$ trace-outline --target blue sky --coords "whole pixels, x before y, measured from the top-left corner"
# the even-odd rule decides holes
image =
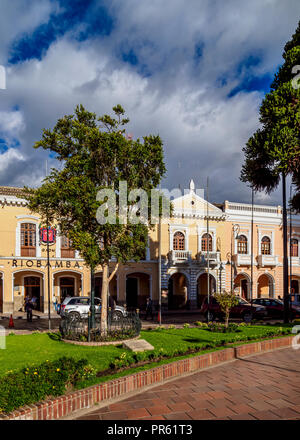
[[[281,56],[285,42],[291,37],[297,25],[300,9],[299,2],[295,0],[254,0],[250,2],[243,0],[214,1],[208,0],[153,0],[149,2],[141,0],[16,0],[2,0],[0,22],[0,64],[5,65],[7,76],[7,90],[0,90],[0,185],[39,184],[44,175],[46,157],[52,166],[57,166],[54,158],[32,148],[35,141],[41,138],[42,128],[51,128],[59,117],[73,112],[75,106],[80,103],[99,114],[109,113],[114,105],[120,103],[126,110],[131,121],[128,130],[136,137],[158,132],[163,139],[168,173],[162,185],[170,189],[178,187],[187,188],[192,177],[199,189],[203,187],[209,174],[211,183],[211,198],[218,202],[225,200],[250,201],[249,189],[238,180],[243,159],[242,147],[259,125],[258,118],[259,103],[268,91],[275,72],[282,61]],[[260,203],[278,203],[281,195],[277,192],[269,196],[263,193],[257,196]]]

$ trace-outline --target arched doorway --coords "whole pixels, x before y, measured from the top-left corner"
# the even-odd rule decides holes
[[[146,301],[150,294],[150,275],[145,273],[136,272],[126,275],[126,304],[128,309],[134,309],[138,308],[143,309],[146,307]]]
[[[208,277],[207,273],[203,273],[198,277],[197,282],[197,306],[200,308],[205,297],[207,296],[208,290],[207,281],[208,283]],[[209,274],[209,293],[212,294],[216,292],[216,281],[215,277],[211,274]]]
[[[61,303],[63,302],[65,298],[69,296],[71,297],[75,296],[75,278],[73,277],[61,277],[60,280],[60,299]]]
[[[234,289],[238,288],[238,295],[246,300],[250,300],[250,279],[247,275],[243,274],[238,274],[234,281]]]
[[[291,291],[292,295],[294,293],[300,293],[299,290],[299,278],[296,278],[292,276],[291,285]]]
[[[273,298],[274,294],[273,287],[273,279],[270,275],[266,274],[262,274],[258,279],[257,288],[257,297],[260,298]]]
[[[168,310],[174,309],[178,309],[183,308],[187,305],[188,297],[188,280],[184,273],[177,272],[172,275],[169,279],[168,284]]]
[[[34,305],[35,309],[41,311],[41,305],[42,307],[41,300],[40,277],[32,276],[31,276],[28,276],[24,277],[24,297],[28,296],[31,298]]]

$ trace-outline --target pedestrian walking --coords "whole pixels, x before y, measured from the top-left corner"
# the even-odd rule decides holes
[[[153,320],[153,307],[152,300],[149,296],[146,301],[146,314],[145,319],[146,321],[149,315],[151,316],[151,320]]]
[[[34,307],[33,302],[32,304],[31,298],[27,297],[25,299],[25,311],[27,314],[27,322],[32,322],[32,311]]]

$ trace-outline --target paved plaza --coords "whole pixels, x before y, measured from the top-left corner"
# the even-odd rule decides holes
[[[289,348],[275,351],[242,359],[216,367],[157,386],[140,394],[102,408],[95,407],[88,413],[73,418],[80,420],[190,420],[216,419],[223,420],[249,419],[253,420],[300,419],[300,351]]]

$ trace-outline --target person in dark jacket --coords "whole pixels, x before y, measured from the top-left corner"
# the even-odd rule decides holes
[[[27,297],[25,299],[25,311],[27,314],[27,322],[32,322],[32,311],[34,307],[33,302],[32,304],[31,298]]]
[[[152,299],[149,297],[148,296],[146,303],[146,314],[145,319],[146,321],[149,315],[151,316],[151,320],[153,320],[153,314]]]

